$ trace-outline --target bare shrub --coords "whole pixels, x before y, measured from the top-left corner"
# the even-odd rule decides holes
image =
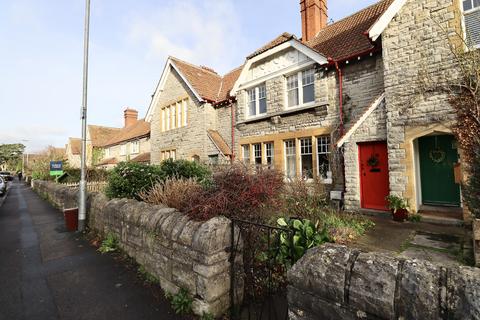
[[[315,178],[307,181],[307,180],[300,178],[294,178],[286,185],[283,200],[283,216],[305,218],[312,220],[317,217],[320,211],[325,208],[328,203],[328,197],[325,186],[320,178]]]
[[[264,209],[275,207],[279,199],[284,186],[283,175],[280,171],[259,168],[255,170],[250,170],[242,164],[236,164],[231,166],[219,169],[213,176],[213,186],[203,196],[198,202],[193,204],[189,211],[191,216],[196,219],[204,220],[219,215],[253,221],[265,221]]]
[[[150,190],[140,192],[139,197],[145,202],[153,204],[162,204],[172,208],[175,208],[181,211],[187,211],[192,206],[192,202],[204,193],[203,187],[197,180],[192,178],[188,179],[168,178],[167,179],[154,185]]]

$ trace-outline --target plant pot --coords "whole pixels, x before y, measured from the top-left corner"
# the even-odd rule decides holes
[[[68,209],[64,209],[63,211],[64,213],[65,225],[68,231],[77,231],[78,227],[78,208],[70,208]]]
[[[394,222],[395,221],[402,222],[406,220],[408,217],[409,212],[408,211],[407,209],[397,209],[396,211],[392,210],[392,214]]]
[[[475,265],[480,268],[480,219],[474,218],[472,223],[473,233],[473,243],[474,253]]]

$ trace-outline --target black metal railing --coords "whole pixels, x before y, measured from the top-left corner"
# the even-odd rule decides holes
[[[293,263],[288,260],[290,256],[285,254],[287,248],[292,242],[293,234],[291,230],[259,223],[235,219],[232,219],[231,230],[231,254],[230,258],[231,264],[231,285],[230,290],[231,308],[230,317],[235,320],[252,319],[282,320],[288,318],[287,288],[287,267]]]

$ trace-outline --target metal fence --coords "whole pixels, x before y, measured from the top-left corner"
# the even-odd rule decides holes
[[[230,318],[235,319],[281,320],[288,318],[288,306],[286,294],[287,281],[286,277],[287,267],[292,262],[283,254],[290,249],[284,248],[292,243],[293,234],[291,230],[232,218],[231,235],[231,285],[230,289],[231,307]]]

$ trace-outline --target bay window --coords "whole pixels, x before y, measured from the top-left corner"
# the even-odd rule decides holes
[[[183,99],[176,102],[170,105],[166,106],[161,109],[161,128],[162,132],[186,126],[187,124],[187,119],[188,97],[187,99]]]

